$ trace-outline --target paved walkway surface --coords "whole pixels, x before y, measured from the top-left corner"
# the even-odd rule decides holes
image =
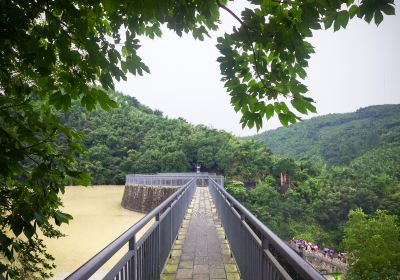
[[[225,235],[217,216],[209,191],[207,187],[197,187],[195,194],[184,221],[175,244],[171,253],[171,257],[164,268],[164,272],[161,278],[162,280],[177,279],[218,279],[241,280],[235,263],[231,255],[228,243],[225,239]]]

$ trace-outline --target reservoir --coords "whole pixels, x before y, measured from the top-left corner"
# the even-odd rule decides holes
[[[89,187],[69,186],[66,189],[65,194],[61,196],[64,205],[62,211],[71,214],[73,217],[69,224],[63,224],[60,228],[61,232],[67,236],[57,239],[44,239],[48,249],[47,251],[55,257],[56,270],[53,270],[54,275],[54,279],[63,279],[83,264],[126,230],[146,215],[144,214],[127,210],[121,207],[121,201],[124,190],[124,186],[93,186]],[[100,279],[119,259],[127,250],[127,248],[122,248],[117,256],[109,261],[92,279]]]

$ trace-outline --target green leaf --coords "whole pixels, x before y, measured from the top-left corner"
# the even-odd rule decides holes
[[[342,27],[345,28],[347,26],[349,19],[349,13],[345,10],[339,12],[335,21],[334,30],[335,31],[339,30],[341,26]]]
[[[290,118],[287,114],[283,113],[279,113],[278,116],[280,121],[285,128],[286,126],[287,128],[288,124]]]
[[[381,7],[381,11],[387,15],[395,15],[395,7],[391,5],[393,4],[387,3]]]
[[[35,233],[36,232],[34,226],[33,227],[30,223],[26,223],[23,230],[25,235],[28,239],[32,238],[32,237]]]
[[[272,104],[268,104],[265,108],[265,112],[267,119],[270,119],[274,114],[274,106]]]
[[[330,14],[328,14],[324,17],[323,21],[325,29],[329,29],[331,27],[334,20],[334,16]]]
[[[356,5],[352,5],[349,10],[349,17],[352,18],[357,14],[358,10],[358,6]]]
[[[59,226],[63,223],[67,223],[67,224],[70,222],[68,221],[72,219],[72,216],[66,213],[64,213],[60,211],[56,211],[53,216],[55,223]]]
[[[103,4],[105,10],[112,14],[113,13],[118,9],[118,5],[119,1],[111,0],[102,0],[102,4]]]
[[[291,103],[294,108],[301,113],[306,114],[307,114],[307,110],[306,105],[307,102],[299,98],[296,98],[292,100]]]
[[[306,103],[306,106],[309,111],[313,113],[317,113],[316,107],[310,103]]]
[[[376,25],[379,26],[379,25],[383,20],[383,13],[382,15],[381,11],[376,11],[375,14],[375,19],[374,17]]]
[[[16,218],[11,221],[11,229],[16,237],[18,237],[21,233],[23,229],[24,225],[24,221],[23,220],[19,218]]]

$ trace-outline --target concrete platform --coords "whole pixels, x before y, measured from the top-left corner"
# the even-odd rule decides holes
[[[208,188],[204,187],[197,187],[194,197],[189,208],[175,244],[171,253],[171,257],[165,267],[161,279],[165,280],[174,279],[217,279],[240,280],[240,276],[230,250],[223,230],[217,216]]]

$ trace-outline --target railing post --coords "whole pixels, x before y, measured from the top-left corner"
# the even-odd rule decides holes
[[[136,245],[136,235],[134,235],[129,241],[129,250],[133,250],[134,251],[134,255],[133,256],[130,260],[129,279],[132,280],[137,280],[137,264]]]
[[[264,273],[267,272],[268,274],[267,269],[267,264],[268,260],[266,255],[265,252],[267,250],[269,250],[269,242],[265,236],[263,236],[261,240],[262,254],[261,262],[262,260],[261,269],[261,273],[262,279],[267,279],[268,275]]]
[[[169,211],[170,215],[170,246],[172,247],[173,242],[174,244],[173,235],[173,219],[172,206],[170,206],[170,213]],[[172,258],[172,254],[170,251],[169,257]]]
[[[156,249],[156,258],[157,262],[156,273],[157,280],[159,280],[161,275],[160,260],[160,213],[157,213],[155,217],[156,223],[157,223],[157,227],[156,244],[157,244]]]

